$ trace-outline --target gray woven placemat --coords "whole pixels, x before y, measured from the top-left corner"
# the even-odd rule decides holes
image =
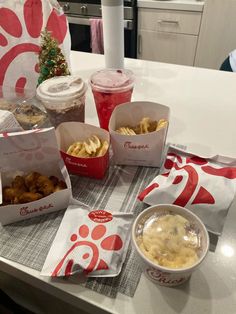
[[[115,211],[132,212],[136,215],[147,206],[143,203],[138,201],[137,196],[142,189],[158,174],[159,169],[146,167],[110,166],[106,176],[103,180],[97,180],[89,178],[75,176],[71,176],[74,197],[92,208]],[[60,211],[26,220],[2,227],[0,224],[0,256],[1,256],[34,269],[41,271],[42,267],[60,224],[65,211]],[[82,285],[95,291],[110,297],[115,297],[118,292],[122,293],[129,296],[133,296],[137,287],[141,275],[141,271],[135,257],[133,249],[130,245],[122,270],[119,276],[112,278],[90,278]]]

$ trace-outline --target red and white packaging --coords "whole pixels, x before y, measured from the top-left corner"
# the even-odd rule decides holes
[[[0,86],[3,86],[3,95],[8,85],[16,88],[31,89],[35,90],[39,74],[38,65],[38,54],[40,50],[41,40],[41,32],[46,28],[58,42],[61,49],[68,63],[70,62],[70,58],[71,40],[69,30],[68,22],[62,8],[56,0],[26,0],[22,1],[16,0],[0,0],[0,23],[1,27],[0,42]]]
[[[54,277],[69,276],[78,273],[92,277],[112,277],[116,276],[120,273],[128,248],[130,236],[130,229],[133,218],[132,214],[119,212],[115,213],[102,210],[91,210],[82,208],[77,205],[70,205],[67,210],[64,216],[53,243],[47,257],[42,270],[41,275]]]
[[[57,144],[54,128],[49,128],[47,129],[33,130],[20,132],[6,133],[0,134],[0,171],[1,175],[0,182],[0,205],[2,202],[2,187],[9,186],[16,175],[25,175],[33,171],[35,171],[47,176],[55,176],[66,183],[67,188],[53,193],[36,201],[22,204],[0,206],[0,224],[5,225],[17,221],[37,216],[59,210],[68,208],[71,192],[71,185],[69,176],[65,166],[61,159]]]
[[[234,198],[236,190],[236,160],[232,158],[221,156],[217,156],[209,158],[197,156],[193,154],[171,147],[169,147],[166,158],[158,176],[139,194],[138,198],[142,201],[150,205],[165,204],[173,204],[185,207],[195,213],[204,223],[209,231],[219,235],[221,234],[226,216],[229,208]]]
[[[111,142],[114,155],[114,160],[116,164],[129,165],[143,166],[160,167],[168,129],[168,127],[163,128],[158,131],[145,134],[133,135],[122,135],[115,131],[120,127],[129,126],[136,126],[144,117],[148,117],[152,120],[156,120],[165,119],[169,122],[169,107],[153,102],[138,101],[122,104],[115,108],[111,116],[109,124],[109,130],[111,137]]]
[[[109,147],[104,156],[99,157],[83,158],[72,156],[66,153],[66,152],[70,145],[76,142],[80,141],[82,142],[87,139],[93,135],[97,135],[101,141],[107,140],[109,146],[110,146],[110,137],[109,133],[105,130],[95,126],[83,123],[77,122],[66,122],[59,125],[56,130],[56,135],[59,148],[61,152],[61,155],[69,172],[74,174],[91,177],[98,179],[102,179],[104,176],[109,165]]]

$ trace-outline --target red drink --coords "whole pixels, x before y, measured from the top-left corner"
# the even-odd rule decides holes
[[[92,75],[90,81],[95,102],[100,125],[104,129],[108,130],[108,126],[111,114],[114,109],[117,105],[131,101],[134,80],[132,71],[126,70],[117,70],[107,69],[105,70],[99,71]]]

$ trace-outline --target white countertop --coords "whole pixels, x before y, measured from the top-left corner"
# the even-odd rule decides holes
[[[105,313],[136,314],[170,314],[174,313],[197,314],[203,313],[210,314],[236,314],[236,230],[235,226],[236,216],[236,203],[234,202],[229,211],[222,235],[220,238],[215,252],[209,252],[205,262],[201,265],[200,269],[196,270],[189,282],[176,288],[167,288],[156,285],[142,276],[134,297],[132,298],[119,294],[116,299],[111,299],[80,286],[63,281],[52,281],[48,278],[39,276],[39,272],[0,257],[0,271],[4,271],[12,276],[30,284],[75,306],[94,314]],[[235,92],[236,74],[232,73],[177,65],[130,59],[126,59],[125,65],[134,71],[136,78],[133,100],[147,100],[159,102],[169,106],[171,111],[170,124],[168,135],[168,141],[185,145],[191,150],[201,153],[212,155],[218,153],[236,157],[236,147],[235,143],[236,133],[235,119],[236,115],[236,96]],[[73,71],[78,73],[87,80],[91,73],[104,66],[104,56],[72,52],[72,65]],[[90,123],[97,123],[97,117],[90,89],[87,94],[86,111],[86,121]]]
[[[203,11],[204,5],[204,1],[190,0],[164,0],[160,1],[156,0],[139,0],[137,1],[139,9],[140,8],[146,8],[161,9],[178,10],[195,11],[199,11],[199,12]]]

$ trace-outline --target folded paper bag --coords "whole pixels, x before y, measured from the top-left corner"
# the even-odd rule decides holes
[[[192,211],[201,218],[208,230],[216,234],[221,234],[226,216],[229,208],[234,198],[236,189],[236,160],[231,158],[221,156],[217,156],[210,158],[205,158],[170,147],[167,152],[167,156],[158,176],[139,194],[138,198],[142,201],[150,205],[161,204],[173,204],[185,207]]]
[[[49,252],[42,270],[41,275],[46,276],[58,277],[79,274],[87,275],[89,277],[110,277],[117,276],[120,272],[128,249],[130,234],[129,230],[131,226],[133,215],[128,213],[113,213],[102,210],[90,210],[84,206],[70,205],[67,210],[64,216],[51,248]]]

